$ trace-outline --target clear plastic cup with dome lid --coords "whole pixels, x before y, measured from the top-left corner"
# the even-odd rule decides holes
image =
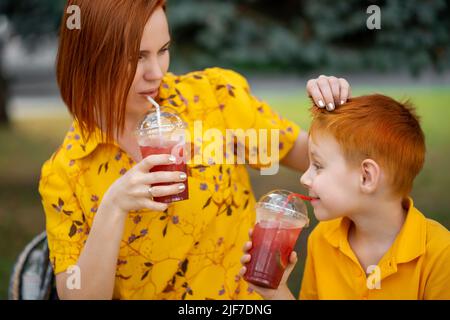
[[[173,155],[176,159],[175,164],[157,166],[153,167],[149,172],[168,171],[177,171],[187,173],[186,125],[179,116],[176,111],[169,107],[162,106],[157,108],[153,108],[150,112],[148,112],[138,126],[136,133],[141,152],[143,158],[147,157],[151,155],[168,154]],[[174,195],[159,197],[154,197],[154,201],[165,203],[170,203],[189,199],[188,180],[184,181],[185,187],[184,191],[178,194]],[[159,183],[151,186],[171,185],[169,183]]]
[[[258,286],[275,289],[278,287],[289,260],[290,255],[300,234],[301,230],[309,224],[309,220],[306,206],[303,200],[308,200],[307,197],[285,190],[273,190],[260,198],[256,205],[257,221],[252,234],[252,247],[248,252],[251,256],[251,260],[246,266],[247,270],[244,276],[245,280]]]

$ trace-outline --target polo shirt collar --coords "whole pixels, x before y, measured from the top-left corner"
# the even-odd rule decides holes
[[[408,262],[424,254],[426,246],[426,219],[420,211],[414,207],[413,200],[408,197],[407,202],[408,210],[405,221],[400,231],[391,247],[386,254],[390,256],[395,264]],[[325,234],[325,238],[332,246],[340,249],[345,254],[353,258],[354,255],[350,248],[348,241],[348,231],[351,223],[350,219],[344,217],[339,220],[335,227],[330,230]]]
[[[405,263],[411,261],[425,253],[426,247],[426,218],[418,209],[414,207],[413,201],[410,197],[408,200],[408,210],[405,222],[392,247],[396,263]]]

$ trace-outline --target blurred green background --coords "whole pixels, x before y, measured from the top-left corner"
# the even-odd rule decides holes
[[[354,95],[378,92],[400,99],[410,98],[417,107],[426,136],[427,152],[425,167],[415,182],[413,193],[415,204],[424,214],[450,228],[450,203],[447,192],[450,181],[450,173],[446,166],[450,161],[450,75],[448,69],[450,61],[450,10],[446,1],[340,1],[220,1],[168,0],[169,21],[174,41],[171,71],[178,73],[214,66],[231,68],[247,76],[255,94],[266,101],[283,116],[296,122],[307,130],[310,122],[308,111],[310,103],[305,94],[306,80],[324,73],[346,77],[352,85]],[[54,76],[54,60],[57,40],[56,31],[65,1],[59,0],[22,1],[2,0],[0,4],[0,248],[0,299],[6,299],[9,277],[14,261],[27,243],[46,227],[37,187],[41,166],[61,143],[71,121],[59,97]],[[272,189],[281,188],[302,192],[299,182],[300,174],[283,168],[276,177],[259,176],[258,171],[250,170],[256,198]],[[297,244],[300,260],[288,283],[294,293],[298,293],[304,263],[306,238],[316,223],[311,210],[312,225],[301,234]],[[367,7],[376,3],[381,9],[381,30],[366,29]]]

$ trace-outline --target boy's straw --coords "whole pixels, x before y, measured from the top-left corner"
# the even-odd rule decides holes
[[[283,205],[283,209],[285,209],[288,204],[292,199],[294,197],[296,197],[306,201],[310,201],[314,200],[314,198],[300,194],[296,193],[293,193],[289,194],[284,204]],[[278,220],[282,217],[283,213],[284,212],[280,211],[277,216],[277,220]]]
[[[305,201],[310,201],[314,200],[314,198],[304,195],[295,193],[291,193],[288,197],[287,202],[288,202],[293,198],[291,197],[296,197],[301,199]]]

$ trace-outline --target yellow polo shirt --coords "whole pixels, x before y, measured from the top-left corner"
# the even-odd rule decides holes
[[[347,218],[342,218],[320,223],[311,234],[308,240],[306,265],[299,299],[450,299],[450,232],[437,222],[427,218],[413,206],[413,200],[409,199],[409,208],[405,222],[393,244],[380,261],[372,274],[367,276],[357,259],[349,244],[347,236],[351,221]]]
[[[114,299],[260,299],[239,275],[242,247],[248,239],[248,231],[255,223],[255,201],[246,166],[241,164],[215,163],[214,159],[205,157],[202,163],[189,163],[188,168],[189,200],[173,203],[166,212],[143,210],[128,213],[117,260],[114,293]],[[75,121],[61,146],[43,166],[39,187],[46,219],[46,226],[51,260],[55,274],[63,272],[76,263],[88,237],[98,208],[105,193],[112,184],[135,165],[130,156],[115,143],[107,143],[101,140],[99,128],[86,142],[81,134],[79,124]],[[212,68],[183,75],[166,74],[161,85],[159,99],[162,105],[171,106],[187,124],[191,133],[193,154],[206,149],[210,142],[206,141],[206,134],[211,128],[225,136],[228,129],[275,129],[280,131],[279,142],[270,151],[279,151],[279,159],[283,158],[294,145],[300,130],[297,125],[277,115],[268,104],[252,95],[249,85],[244,77],[234,71],[217,68]],[[246,157],[253,152],[266,148],[268,144],[259,140],[254,150],[246,150]],[[201,121],[200,136],[195,135],[196,121]],[[254,167],[265,167],[263,163],[253,163]]]

